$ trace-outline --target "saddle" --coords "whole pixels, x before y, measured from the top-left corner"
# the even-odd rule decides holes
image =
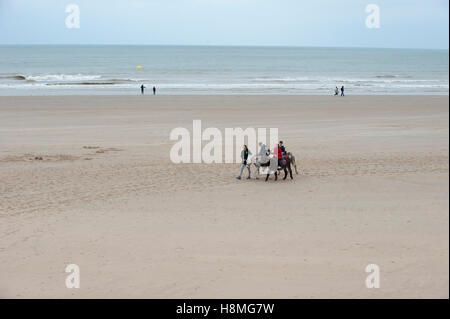
[[[260,166],[262,167],[266,167],[270,166],[270,161],[265,162],[267,163],[261,163]]]
[[[270,162],[270,158],[267,156],[258,156],[257,161],[258,161],[260,166],[269,166]]]
[[[283,166],[286,166],[287,162],[287,160],[289,157],[288,153],[286,153],[282,155],[282,159],[281,162]]]

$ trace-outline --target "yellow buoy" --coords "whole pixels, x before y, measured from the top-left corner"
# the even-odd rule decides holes
[[[142,69],[142,66],[137,66],[137,69]]]

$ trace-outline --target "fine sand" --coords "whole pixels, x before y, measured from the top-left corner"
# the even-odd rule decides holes
[[[449,100],[447,96],[201,96],[69,96],[65,97],[0,97],[0,298],[48,297],[53,298],[218,298],[241,297],[270,298],[449,298]],[[297,158],[299,173],[293,180],[236,180],[239,164],[173,164],[169,158],[171,129],[178,127],[192,128],[193,119],[201,119],[203,128],[210,127],[278,127],[280,137]],[[67,289],[65,266],[76,263],[81,269],[81,289]],[[367,289],[365,266],[374,263],[380,267],[380,289]]]

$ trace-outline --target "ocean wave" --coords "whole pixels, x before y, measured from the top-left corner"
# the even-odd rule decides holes
[[[102,80],[84,81],[79,81],[57,82],[51,82],[45,83],[45,85],[50,86],[77,86],[84,85],[86,86],[93,85],[97,86],[102,85],[113,85],[130,84],[131,87],[131,83],[136,83],[136,81],[135,80],[127,79],[100,79]]]
[[[410,75],[398,75],[386,74],[384,75],[378,75],[374,76],[374,78],[381,79],[411,79],[414,77]]]
[[[47,74],[6,73],[0,74],[0,96],[6,92],[27,92],[31,90],[45,94],[49,92],[77,93],[81,92],[90,93],[108,92],[113,94],[120,92],[139,92],[139,88],[142,83],[149,87],[155,83],[161,92],[180,94],[216,94],[253,93],[298,94],[331,94],[336,86],[344,85],[349,93],[360,94],[373,92],[390,94],[395,93],[417,93],[436,92],[440,94],[448,94],[449,86],[447,79],[413,78],[391,74],[379,75],[375,78],[373,74],[365,74],[361,76],[344,75],[340,77],[334,76],[312,75],[298,76],[297,74],[290,76],[283,74],[263,75],[258,74],[226,78],[211,76],[194,76],[183,74],[157,75],[125,73],[113,74],[115,73],[103,74],[74,73],[68,74],[61,74],[54,72]]]
[[[156,86],[162,89],[191,90],[241,90],[245,89],[256,90],[278,89],[311,90],[318,89],[331,90],[336,86],[331,82],[291,83],[253,83],[249,82],[231,83],[179,83],[173,82],[171,83],[160,83]],[[113,80],[100,80],[96,81],[57,82],[32,82],[20,81],[0,84],[0,88],[31,88],[33,87],[40,88],[50,87],[55,89],[59,87],[65,88],[85,86],[85,87],[94,86],[98,88],[102,86],[129,89],[135,89],[139,88],[139,83],[133,81]],[[370,81],[341,81],[346,86],[348,90],[360,88],[360,89],[371,88],[384,88],[388,90],[392,90],[404,88],[432,88],[449,89],[449,82],[415,82],[417,83],[408,82],[390,83]]]
[[[27,83],[32,84],[39,85],[39,84],[55,86],[62,85],[110,85],[130,83],[135,83],[139,80],[135,79],[125,78],[104,78],[100,75],[78,74],[56,74],[34,75],[10,74],[0,75],[0,81],[3,83],[19,84],[19,83],[23,84]]]
[[[17,74],[18,75],[12,74],[14,75],[0,75],[0,79],[4,79],[21,80],[26,80],[26,76]]]
[[[111,82],[106,81],[92,82],[85,81],[87,82],[62,82],[46,83],[47,86],[59,86],[86,85],[113,85],[118,84],[118,82],[110,81]]]
[[[266,82],[270,83],[273,82],[278,83],[276,82],[285,83],[304,82],[309,82],[314,81],[315,83],[318,79],[313,79],[306,77],[277,77],[264,76],[260,77],[251,79],[252,81],[257,82]]]
[[[396,75],[391,75],[387,74],[385,75],[376,75],[375,78],[397,78],[400,76]]]
[[[97,75],[77,74],[46,74],[44,75],[31,75],[25,76],[25,79],[31,81],[41,82],[50,81],[86,81],[100,79],[103,77],[101,75]]]
[[[426,82],[442,82],[442,80],[434,79],[414,79],[410,76],[388,75],[376,75],[378,76],[363,78],[332,78],[319,76],[315,77],[266,77],[250,78],[247,80],[253,83],[264,84],[278,83],[287,85],[294,84],[303,84],[324,83],[333,85],[333,83],[339,84],[340,83],[344,84],[361,83],[393,83]]]

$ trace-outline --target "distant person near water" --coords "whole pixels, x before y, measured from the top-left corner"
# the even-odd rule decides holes
[[[337,96],[339,94],[339,90],[337,86],[336,86],[335,90],[335,94],[333,95]]]
[[[153,86],[153,95],[156,95],[156,88],[157,87]]]
[[[146,87],[142,84],[140,88],[141,92],[141,94],[144,94],[144,90]]]
[[[341,96],[345,96],[344,93],[344,86],[342,86],[341,89]]]

